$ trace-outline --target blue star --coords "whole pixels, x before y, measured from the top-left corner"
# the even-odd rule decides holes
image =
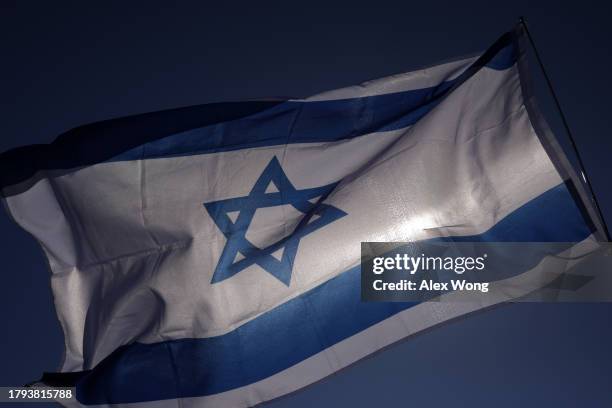
[[[215,269],[211,283],[217,283],[231,277],[249,266],[256,264],[274,276],[287,286],[290,284],[293,265],[300,240],[305,236],[348,214],[335,207],[322,203],[338,183],[333,183],[321,187],[297,190],[288,179],[276,157],[274,157],[266,167],[247,196],[204,203],[206,209],[227,240],[219,261]],[[264,248],[259,248],[252,244],[245,236],[257,209],[280,206],[288,204],[304,214],[293,233]],[[271,254],[284,247],[280,261]],[[265,192],[270,183],[274,183],[278,191],[274,192]],[[234,222],[227,213],[240,212]],[[245,258],[235,261],[239,253]],[[317,202],[308,201],[318,197]],[[280,210],[279,217],[283,217]]]

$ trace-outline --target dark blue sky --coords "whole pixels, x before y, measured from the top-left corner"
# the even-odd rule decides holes
[[[0,107],[0,151],[31,143],[46,143],[70,127],[107,118],[209,102],[277,96],[303,96],[413,69],[486,48],[521,15],[526,16],[564,108],[606,217],[612,222],[612,191],[608,186],[612,173],[609,101],[612,66],[610,11],[582,2],[485,1],[465,2],[321,2],[226,2],[224,6],[204,1],[178,6],[152,2],[98,2],[2,1],[0,8]],[[270,407],[351,406],[438,406],[450,404],[475,407],[557,406],[612,406],[612,347],[612,304],[521,304],[505,306],[430,330],[296,394],[271,403]],[[19,385],[39,377],[41,371],[54,371],[61,360],[62,336],[54,312],[45,263],[36,243],[1,213],[0,218],[0,271],[2,278],[0,288],[0,385]],[[544,111],[558,129],[559,121],[549,99],[541,92]]]

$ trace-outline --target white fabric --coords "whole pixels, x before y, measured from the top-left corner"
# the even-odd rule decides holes
[[[67,352],[64,370],[91,368],[121,344],[133,342],[156,342],[177,338],[221,335],[359,263],[360,241],[408,241],[442,235],[467,235],[485,231],[510,212],[562,181],[534,134],[522,102],[518,73],[515,68],[503,71],[483,68],[413,127],[331,143],[296,144],[190,156],[98,164],[51,180],[42,180],[27,192],[6,199],[15,219],[44,245],[53,271],[52,283],[57,310],[66,334]],[[204,202],[247,195],[268,162],[276,155],[292,184],[300,190],[343,180],[326,202],[350,214],[301,240],[289,288],[256,265],[212,286],[210,280],[226,239],[202,206]],[[285,211],[257,214],[248,232],[253,236],[272,225],[282,228],[295,223],[300,215]],[[279,230],[266,238],[269,245],[278,239]]]

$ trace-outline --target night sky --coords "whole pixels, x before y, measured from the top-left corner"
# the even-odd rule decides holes
[[[115,117],[210,102],[276,97],[300,97],[430,65],[485,49],[502,33],[512,28],[520,15],[526,16],[575,137],[606,218],[612,223],[612,191],[610,187],[612,145],[610,104],[612,63],[610,10],[591,6],[585,1],[571,3],[522,1],[386,2],[235,2],[181,2],[181,6],[152,2],[64,2],[3,0],[0,6],[0,151],[27,144],[48,143],[62,132],[79,125]],[[429,330],[295,394],[270,402],[269,407],[383,406],[387,407],[426,406],[514,407],[519,406],[591,407],[612,406],[612,304],[518,304],[503,306]],[[38,245],[2,212],[0,216],[0,305],[0,385],[18,386],[39,378],[42,371],[55,371],[61,359],[63,337],[54,313],[47,268]],[[567,140],[540,74],[531,60],[542,109],[565,147]]]

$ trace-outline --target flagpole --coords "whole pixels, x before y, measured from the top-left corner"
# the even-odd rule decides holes
[[[600,217],[606,238],[608,241],[612,241],[606,222],[591,184],[584,163],[578,150],[577,145],[571,131],[551,81],[548,75],[534,41],[528,28],[526,20],[522,15],[519,19],[519,23],[524,27],[526,35],[531,45],[540,68],[543,74],[560,116],[562,120],[563,125],[571,143],[571,145],[576,155],[582,176],[582,177],[586,184],[599,217]]]

